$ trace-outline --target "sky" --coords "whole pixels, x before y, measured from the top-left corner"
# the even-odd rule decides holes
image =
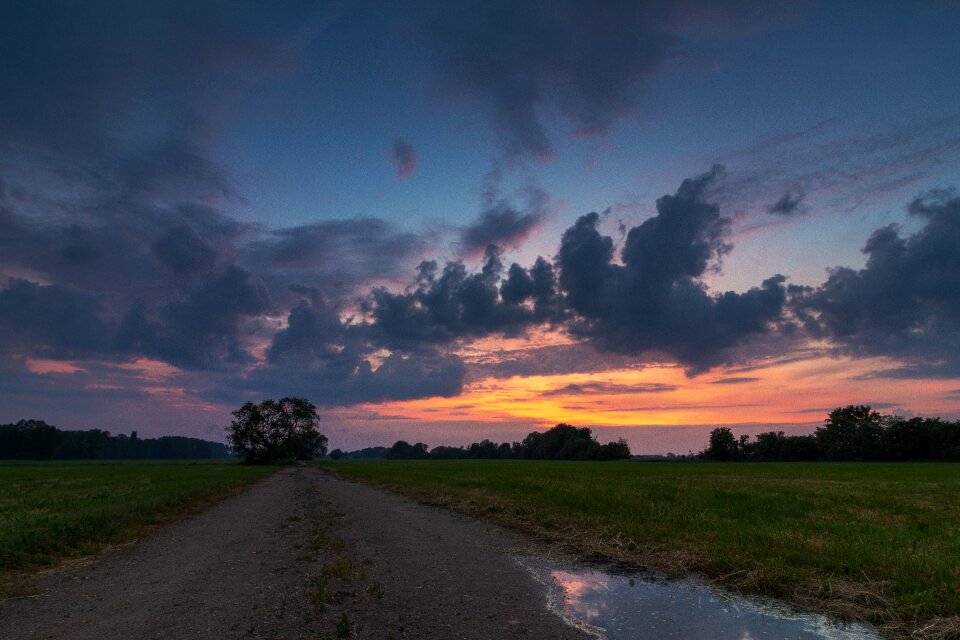
[[[602,443],[624,436],[636,453],[698,452],[715,426],[731,426],[735,433],[810,433],[836,405],[868,404],[885,413],[960,418],[960,166],[960,44],[960,4],[948,1],[833,1],[477,2],[228,2],[2,3],[0,14],[0,422],[39,418],[61,427],[222,439],[231,411],[245,402],[296,395],[316,404],[331,447],[351,449],[404,439],[436,445],[514,439],[562,422],[591,427]]]

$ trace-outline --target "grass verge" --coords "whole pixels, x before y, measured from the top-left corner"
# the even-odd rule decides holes
[[[0,463],[0,598],[24,594],[29,591],[29,575],[61,564],[65,561],[98,553],[107,545],[131,542],[158,525],[192,512],[235,493],[251,483],[275,471],[277,467],[253,467],[226,461],[151,461],[99,462],[30,462]]]
[[[781,598],[802,607],[875,623],[887,637],[960,638],[960,465],[913,463],[781,463],[759,464],[651,463],[586,463],[530,461],[340,461],[321,465],[328,470],[527,532],[577,554],[597,554],[678,576],[695,572],[740,592]]]

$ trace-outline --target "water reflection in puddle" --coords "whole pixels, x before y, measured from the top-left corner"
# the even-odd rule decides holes
[[[523,558],[518,561],[549,589],[551,609],[572,624],[599,638],[610,640],[626,640],[672,638],[691,640],[879,640],[879,636],[867,626],[839,623],[820,615],[792,613],[784,607],[739,598],[692,581],[664,581],[645,574],[612,574],[596,570],[565,567],[539,559]]]

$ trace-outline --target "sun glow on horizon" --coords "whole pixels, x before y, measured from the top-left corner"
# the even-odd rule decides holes
[[[590,427],[665,426],[673,425],[758,424],[804,425],[820,420],[833,407],[851,404],[869,404],[882,411],[904,414],[947,415],[960,413],[960,402],[953,393],[952,381],[895,379],[877,375],[897,364],[885,359],[855,359],[822,356],[774,364],[748,372],[738,369],[717,369],[695,377],[688,377],[678,365],[662,365],[576,374],[488,377],[469,383],[459,396],[362,405],[368,411],[407,420],[428,421],[443,419],[465,421],[539,423],[546,427],[561,422]]]

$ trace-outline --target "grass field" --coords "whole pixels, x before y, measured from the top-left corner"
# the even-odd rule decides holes
[[[149,528],[213,502],[274,471],[276,467],[252,467],[226,461],[133,461],[129,462],[78,462],[0,463],[0,596],[16,594],[23,588],[21,577],[67,559],[96,553],[106,545],[126,542],[136,538]]]
[[[577,553],[594,552],[676,575],[699,573],[737,590],[783,598],[801,606],[874,622],[890,637],[960,638],[960,465],[912,463],[796,463],[734,464],[621,462],[617,463],[514,461],[343,461],[323,464],[333,472],[363,480],[427,501],[484,517],[562,545]]]

